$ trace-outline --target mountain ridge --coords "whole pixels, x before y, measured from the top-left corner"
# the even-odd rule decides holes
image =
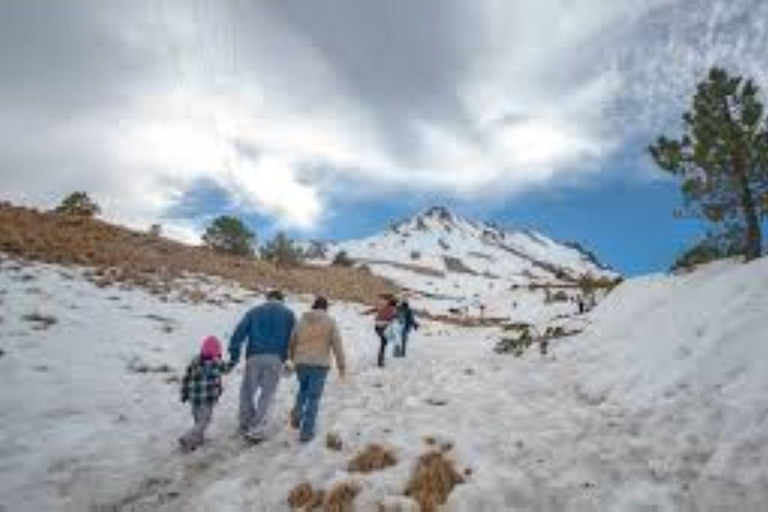
[[[573,289],[572,293],[560,300],[577,302],[585,281],[607,286],[622,277],[600,261],[595,254],[576,242],[558,242],[534,230],[510,230],[493,223],[468,219],[443,206],[432,206],[410,217],[394,222],[380,232],[363,238],[326,244],[322,249],[323,256],[313,259],[316,264],[331,264],[343,252],[347,263],[366,267],[373,273],[396,283],[414,297],[424,309],[435,311],[459,310],[468,311],[472,309],[483,315],[491,309],[501,317],[519,314],[518,303],[534,301],[539,305],[550,302],[551,296],[546,293],[531,293],[521,296],[520,289]],[[556,308],[543,308],[554,314]]]
[[[420,233],[438,232],[439,236],[437,242],[445,252],[450,252],[451,246],[447,239],[456,232],[480,239],[487,245],[496,247],[530,261],[535,265],[555,273],[554,266],[544,258],[536,257],[525,250],[525,239],[535,246],[548,250],[555,248],[573,250],[587,266],[570,273],[575,278],[591,272],[597,277],[607,273],[614,277],[621,275],[603,261],[592,251],[586,248],[583,243],[575,241],[559,241],[532,229],[509,229],[491,221],[473,220],[456,213],[444,206],[434,205],[415,214],[392,223],[380,232],[362,238],[339,241],[312,240],[302,243],[304,247],[322,244],[326,253],[344,251],[354,259],[361,243],[370,244],[380,238],[391,236],[398,236],[408,239]],[[563,265],[566,274],[568,274],[568,265]],[[373,259],[369,257],[361,257],[357,259]]]

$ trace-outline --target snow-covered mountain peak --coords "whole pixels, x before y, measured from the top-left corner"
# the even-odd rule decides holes
[[[394,224],[389,231],[400,235],[411,234],[421,232],[450,232],[454,229],[459,229],[472,226],[471,222],[443,206],[433,206],[414,216]]]
[[[509,296],[514,290],[532,288],[578,288],[578,283],[584,278],[614,278],[619,276],[598,261],[594,255],[578,245],[558,242],[538,232],[527,230],[509,230],[492,223],[468,219],[443,206],[434,206],[393,224],[382,232],[362,239],[343,242],[327,246],[325,261],[330,261],[342,251],[355,263],[368,266],[373,273],[389,278],[417,295],[445,302],[452,307],[469,303],[486,304],[497,302],[501,304],[500,313],[507,314],[517,300]]]

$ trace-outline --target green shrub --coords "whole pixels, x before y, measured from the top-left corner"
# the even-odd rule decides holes
[[[347,252],[342,250],[336,254],[332,262],[332,265],[336,266],[349,267],[353,266],[354,262],[349,256]]]
[[[241,256],[253,256],[253,246],[256,237],[254,233],[248,229],[240,219],[230,216],[220,216],[211,223],[206,230],[202,238],[205,245],[215,250],[226,253]]]
[[[99,206],[95,203],[85,191],[78,191],[72,193],[65,198],[55,210],[56,213],[65,215],[91,218],[99,214],[100,210]]]
[[[273,239],[263,247],[261,252],[262,258],[273,263],[279,267],[292,267],[300,265],[304,259],[304,255],[301,249],[283,232],[279,232]]]

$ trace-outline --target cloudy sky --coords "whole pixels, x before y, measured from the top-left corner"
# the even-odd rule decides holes
[[[761,0],[211,0],[200,1],[10,0],[0,4],[0,173],[2,198],[49,207],[70,190],[86,189],[99,200],[108,218],[139,227],[160,221],[173,236],[192,238],[211,217],[222,212],[243,215],[263,236],[283,228],[298,236],[343,238],[368,234],[393,219],[438,201],[466,213],[585,242],[618,268],[630,273],[663,268],[699,227],[674,221],[669,213],[678,201],[675,186],[654,169],[643,148],[662,130],[672,134],[696,80],[714,63],[753,76],[768,88],[768,2]]]

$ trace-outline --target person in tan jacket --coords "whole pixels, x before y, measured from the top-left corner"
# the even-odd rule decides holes
[[[335,321],[328,313],[328,301],[323,297],[317,297],[311,309],[303,315],[292,333],[288,356],[289,360],[295,367],[299,385],[295,405],[291,414],[292,427],[300,429],[300,441],[304,443],[310,442],[315,437],[315,426],[320,402],[331,361],[331,352],[333,353],[338,371],[342,379],[345,377],[346,365],[342,342],[338,327]]]

